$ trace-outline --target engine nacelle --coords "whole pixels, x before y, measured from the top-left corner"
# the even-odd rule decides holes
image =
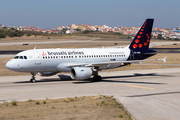
[[[51,76],[57,74],[57,72],[39,72],[38,75],[41,76],[47,76],[45,77]]]
[[[88,67],[73,67],[70,71],[70,77],[73,79],[77,79],[81,80],[86,79],[91,77],[93,73],[92,69]]]

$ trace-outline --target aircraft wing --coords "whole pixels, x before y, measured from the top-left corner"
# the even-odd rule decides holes
[[[83,66],[88,67],[93,67],[98,66],[98,67],[102,68],[108,65],[117,65],[117,64],[121,65],[135,63],[140,63],[141,65],[142,62],[149,61],[157,61],[161,60],[165,62],[166,62],[167,55],[165,58],[161,59],[153,59],[141,60],[137,60],[123,61],[115,61],[103,62],[89,63],[85,63],[71,64],[70,67],[79,67]]]

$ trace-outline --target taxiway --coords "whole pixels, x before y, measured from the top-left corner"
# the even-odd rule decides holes
[[[127,71],[105,72],[100,72],[100,74],[104,79],[100,82],[94,82],[90,79],[83,81],[75,81],[71,80],[69,76],[65,75],[54,76],[46,78],[41,77],[37,77],[37,83],[30,83],[29,80],[31,76],[18,76],[0,77],[0,102],[9,102],[15,99],[18,101],[25,101],[31,99],[44,99],[48,98],[50,99],[71,97],[80,96],[86,96],[102,94],[103,95],[112,95],[120,101],[124,106],[132,115],[135,119],[140,120],[144,120],[161,119],[165,120],[174,119],[179,119],[180,117],[180,81],[180,68],[170,68],[166,69],[162,69],[140,70]]]

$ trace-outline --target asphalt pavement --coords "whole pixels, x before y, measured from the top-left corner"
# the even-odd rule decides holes
[[[34,100],[49,98],[49,99],[62,98],[72,97],[79,96],[84,96],[97,95],[99,94],[111,96],[112,95],[120,101],[124,106],[132,115],[135,119],[140,120],[178,120],[180,117],[180,72],[180,68],[170,68],[166,69],[162,69],[140,70],[122,71],[110,72],[99,72],[103,79],[101,82],[93,82],[92,79],[89,79],[81,81],[75,81],[71,80],[68,74],[63,75],[59,73],[59,76],[45,77],[45,78],[37,76],[37,83],[30,83],[29,80],[32,76],[16,76],[0,77],[0,102],[9,102],[15,99],[18,101],[25,101],[31,99],[36,99]]]

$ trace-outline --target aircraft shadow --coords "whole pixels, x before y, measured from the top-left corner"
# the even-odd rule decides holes
[[[175,94],[180,94],[180,91],[176,92],[168,92],[160,93],[146,94],[140,95],[126,96],[127,97],[133,97],[131,98],[138,97],[142,97],[153,96],[162,95]]]
[[[147,76],[160,76],[169,77],[173,77],[170,75],[159,75],[155,73],[142,74],[138,73],[134,73],[134,75],[130,75],[118,76],[117,76],[103,77],[103,79],[116,78],[124,78],[128,77],[126,78],[130,77],[134,77]]]
[[[134,73],[134,75],[128,75],[120,76],[116,76],[102,77],[102,81],[99,82],[109,82],[124,83],[130,83],[145,84],[167,84],[165,83],[159,83],[155,82],[157,83],[153,82],[145,82],[131,81],[127,80],[129,81],[114,80],[109,80],[107,79],[116,78],[129,78],[134,77],[149,76],[160,76],[169,77],[173,77],[169,75],[159,75],[155,73],[142,74],[138,73]],[[87,79],[86,81],[82,81],[78,82],[80,81],[74,82],[72,83],[76,84],[91,83],[95,82],[91,79]],[[92,80],[90,81],[88,83],[88,80]]]
[[[133,77],[148,76],[159,76],[172,77],[169,75],[159,75],[155,73],[144,74],[134,73],[134,75],[128,75],[120,76],[116,76],[102,77],[102,81],[99,82],[110,82],[125,83],[133,83],[148,84],[167,84],[165,83],[160,83],[146,82],[130,81],[113,80],[109,80],[107,79],[116,78],[129,78]],[[43,82],[50,82],[65,81],[74,81],[73,84],[81,84],[94,83],[95,81],[94,82],[92,78],[91,78],[83,80],[75,80],[75,81],[70,78],[70,76],[66,75],[58,75],[59,78],[43,78],[39,80],[35,81],[38,83]],[[21,81],[19,82],[12,82],[15,83],[32,83],[29,81]]]
[[[51,82],[64,81],[75,81],[71,79],[70,76],[66,75],[58,75],[59,78],[47,78],[49,77],[43,78],[41,79],[36,81],[36,83],[43,82]],[[15,83],[32,83],[29,81],[22,81],[20,82],[12,82]]]

